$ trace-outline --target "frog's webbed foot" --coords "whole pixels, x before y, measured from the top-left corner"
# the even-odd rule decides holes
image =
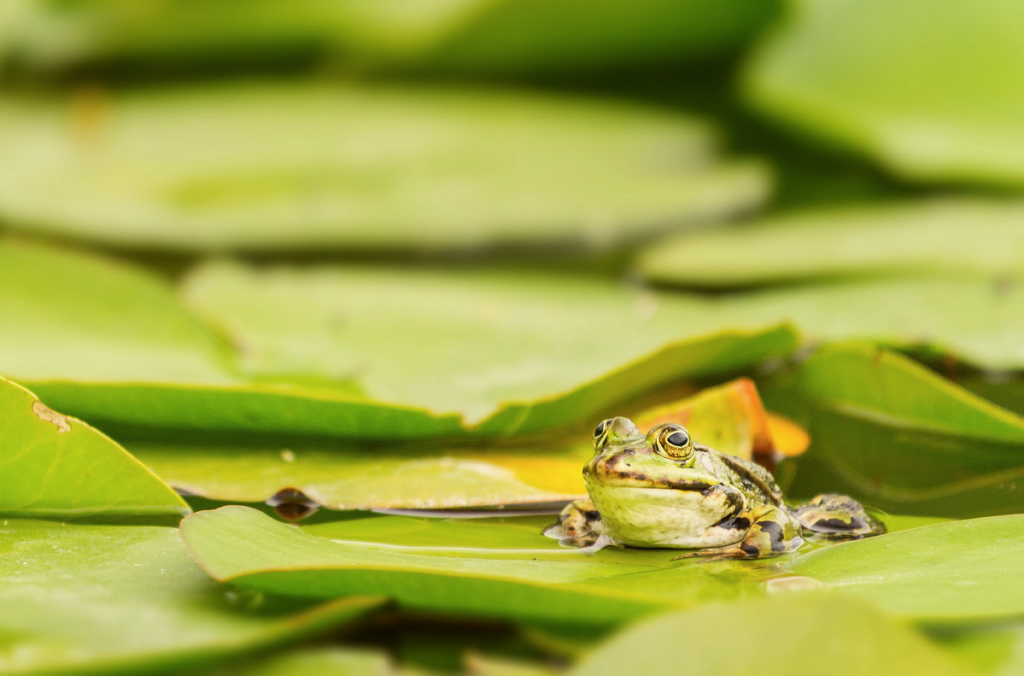
[[[708,557],[712,560],[725,559],[744,559],[767,558],[795,551],[804,543],[801,524],[783,508],[765,505],[740,514],[735,518],[749,520],[750,528],[743,540],[736,544],[717,548],[699,550],[675,557],[679,559],[697,557]]]
[[[817,539],[836,540],[857,539],[886,533],[885,525],[869,516],[861,505],[850,497],[837,494],[823,494],[817,496],[808,503],[794,511],[794,515],[800,522],[804,528],[814,534]]]
[[[560,544],[571,547],[588,547],[594,545],[603,534],[603,525],[600,514],[590,499],[575,501],[566,506],[559,515],[557,522],[546,528],[542,533],[546,536],[559,540]]]

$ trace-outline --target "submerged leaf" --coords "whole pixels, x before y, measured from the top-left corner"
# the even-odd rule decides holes
[[[778,118],[865,153],[899,175],[922,181],[967,181],[1020,186],[1024,181],[1024,135],[1018,122],[1024,114],[1024,100],[1016,66],[1024,57],[1024,47],[1018,37],[1024,26],[1024,5],[1006,0],[964,0],[936,3],[925,0],[903,0],[899,2],[848,0],[806,0],[794,4],[791,16],[756,54],[746,78],[747,93],[757,106]]]
[[[987,279],[1024,275],[1024,264],[1019,253],[1024,247],[1024,206],[1014,201],[948,200],[856,209],[815,211],[751,222],[740,227],[682,235],[650,246],[639,259],[638,266],[647,279],[691,287],[731,287],[856,276],[902,276],[921,275],[961,279],[968,277]]]
[[[833,588],[865,596],[890,613],[932,624],[983,622],[1015,618],[1024,615],[1024,590],[1018,582],[1024,571],[1024,515],[1013,515],[943,523],[824,548],[799,557],[788,566],[791,571],[814,578]]]
[[[268,83],[100,95],[53,102],[7,100],[0,110],[0,209],[7,227],[85,238],[114,245],[200,251],[238,250],[409,249],[449,250],[501,246],[605,246],[658,233],[669,227],[722,218],[761,203],[769,190],[765,168],[751,163],[723,164],[717,160],[712,136],[703,124],[669,113],[627,105],[512,93]]]
[[[30,392],[0,377],[0,487],[0,516],[68,517],[104,515],[182,515],[189,512],[188,506],[163,482],[116,443],[77,419],[70,418],[48,408]]]
[[[634,625],[587,655],[571,673],[575,676],[618,676],[625,673],[665,676],[688,673],[710,676],[752,673],[821,674],[825,663],[829,674],[840,676],[874,676],[878,674],[922,674],[949,676],[965,676],[973,672],[956,662],[912,629],[895,622],[870,605],[846,596],[803,595],[780,598],[761,599],[725,605],[717,604],[661,616]],[[736,627],[742,627],[743,647],[737,648]]]
[[[135,673],[154,668],[189,668],[308,637],[364,615],[381,603],[376,599],[354,598],[287,613],[260,595],[229,590],[213,583],[186,553],[176,529],[162,527],[77,525],[14,519],[4,521],[0,533],[0,633],[5,638],[0,646],[0,673]]]

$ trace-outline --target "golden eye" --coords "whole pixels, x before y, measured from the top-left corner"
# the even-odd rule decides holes
[[[594,441],[595,447],[600,447],[605,440],[612,423],[612,419],[608,419],[601,422],[594,430]]]
[[[693,443],[688,431],[682,426],[675,424],[664,424],[658,428],[655,437],[655,450],[660,454],[674,460],[684,460],[693,454]]]

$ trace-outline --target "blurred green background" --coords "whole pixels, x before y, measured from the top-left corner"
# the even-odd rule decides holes
[[[0,3],[0,377],[0,673],[420,674],[681,673],[1024,674],[1024,381],[1024,40],[1024,5],[1010,0],[720,0],[291,0],[5,0]],[[685,412],[688,427],[723,450],[770,464],[791,501],[837,491],[856,497],[889,524],[890,535],[762,562],[669,562],[672,552],[619,550],[572,556],[539,533],[559,507],[580,494],[591,429],[605,416],[640,414],[664,403]]]

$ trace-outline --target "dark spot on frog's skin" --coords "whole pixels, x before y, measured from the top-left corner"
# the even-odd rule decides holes
[[[817,519],[812,526],[812,530],[820,529],[827,531],[839,531],[858,530],[866,528],[864,521],[859,516],[854,516],[848,521],[838,518]]]
[[[750,529],[751,523],[749,519],[745,517],[732,516],[721,520],[712,526],[729,530],[734,530],[744,532],[748,531]]]
[[[758,526],[762,532],[768,535],[771,546],[773,552],[778,551],[783,551],[785,547],[783,540],[783,529],[779,524],[771,521],[758,522]]]
[[[747,556],[751,558],[755,558],[759,556],[760,552],[757,547],[751,544],[745,542],[740,545],[740,550],[744,552]]]

